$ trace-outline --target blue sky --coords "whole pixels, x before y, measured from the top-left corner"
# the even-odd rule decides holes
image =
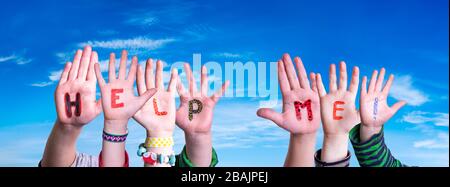
[[[385,125],[386,142],[394,155],[407,164],[421,166],[449,166],[448,96],[449,75],[448,0],[374,1],[257,1],[180,1],[176,0],[138,1],[78,1],[12,1],[4,2],[0,8],[0,78],[3,88],[0,94],[0,135],[4,141],[0,146],[0,166],[35,166],[41,158],[45,143],[56,116],[53,99],[58,73],[66,61],[71,60],[73,53],[85,43],[90,43],[99,53],[101,60],[106,60],[110,52],[119,52],[124,47],[142,60],[149,57],[163,59],[168,65],[177,61],[192,61],[192,53],[201,53],[203,63],[212,60],[217,62],[236,61],[274,62],[285,52],[301,56],[308,71],[327,73],[329,64],[345,60],[348,66],[359,65],[362,75],[369,75],[373,69],[383,67],[397,76],[389,98],[390,104],[401,98],[410,103]],[[214,146],[219,154],[220,166],[282,166],[287,149],[289,134],[270,122],[258,118],[255,113],[262,98],[245,98],[223,98],[216,108],[213,128]],[[78,143],[79,151],[97,155],[100,150],[103,115],[85,127]],[[133,154],[145,135],[143,128],[130,120],[130,136],[126,148]],[[176,151],[180,151],[184,141],[182,131],[176,130]],[[138,156],[131,156],[132,166],[141,166]],[[318,134],[317,149],[322,145],[322,133]],[[354,157],[351,165],[357,166]]]

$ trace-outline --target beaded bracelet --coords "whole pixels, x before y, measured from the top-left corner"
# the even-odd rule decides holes
[[[128,131],[126,134],[122,135],[117,135],[108,133],[104,131],[103,132],[103,136],[102,134],[103,140],[110,142],[118,143],[123,142],[125,142],[128,134]]]
[[[171,166],[175,166],[175,164],[176,158],[174,153],[173,152],[169,154],[160,154],[152,152],[148,152],[146,148],[144,147],[144,143],[141,143],[139,146],[137,153],[137,155],[143,158],[144,163],[152,165],[161,164],[168,164]]]

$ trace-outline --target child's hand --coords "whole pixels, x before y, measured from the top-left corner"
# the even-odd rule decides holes
[[[151,89],[142,94],[138,97],[134,96],[133,87],[136,75],[137,63],[137,57],[133,57],[131,67],[126,78],[126,74],[127,53],[124,49],[120,60],[119,75],[116,79],[115,66],[115,55],[113,52],[110,56],[109,67],[109,83],[105,82],[100,71],[100,67],[98,63],[95,64],[95,70],[101,91],[103,108],[105,121],[105,129],[110,128],[117,129],[112,126],[120,125],[122,132],[126,130],[127,122],[155,93],[157,89]],[[110,123],[115,124],[110,126]]]
[[[98,57],[96,51],[92,52],[91,46],[86,46],[83,52],[80,50],[77,51],[74,58],[73,63],[69,62],[66,65],[61,75],[61,78],[55,92],[55,100],[57,112],[58,122],[64,125],[72,125],[78,127],[80,127],[88,123],[98,116],[102,110],[100,101],[96,101],[96,79],[94,71],[94,64],[98,62]]]
[[[334,64],[331,64],[329,74],[329,93],[327,94],[323,84],[321,75],[317,74],[317,84],[320,97],[321,109],[321,116],[323,123],[324,135],[324,139],[321,154],[321,160],[327,162],[335,162],[344,159],[348,154],[348,134],[352,128],[360,122],[359,112],[356,110],[355,103],[359,81],[359,71],[358,67],[354,67],[349,88],[347,91],[347,71],[345,62],[340,62],[340,75],[339,86],[338,88],[336,77],[336,68]]]
[[[299,57],[294,58],[299,75],[298,79],[294,69],[290,56],[286,53],[281,60],[278,61],[278,78],[283,99],[283,112],[280,114],[271,109],[265,108],[258,109],[257,115],[261,117],[272,121],[282,128],[288,131],[292,134],[308,134],[316,132],[321,122],[319,96],[317,92],[314,73],[311,73],[311,77],[312,87],[311,87],[303,64]]]
[[[211,96],[207,96],[209,87],[206,67],[202,65],[201,74],[201,86],[200,90],[197,90],[195,79],[190,67],[186,62],[184,66],[189,85],[189,91],[186,92],[181,81],[179,79],[177,86],[177,90],[180,96],[180,105],[176,114],[176,124],[185,132],[186,148],[186,152],[189,159],[190,159],[194,166],[205,167],[210,166],[212,159],[212,140],[211,129],[213,117],[213,111],[216,104],[227,88],[229,84],[228,80],[222,85],[221,89]]]
[[[359,71],[358,67],[354,67],[349,88],[347,91],[347,71],[345,62],[340,62],[340,75],[339,86],[338,88],[336,77],[336,69],[335,64],[330,64],[329,79],[329,93],[327,93],[323,84],[321,75],[317,73],[317,82],[321,106],[321,114],[325,135],[338,135],[343,134],[347,135],[352,128],[360,122],[359,113],[355,106],[355,102],[358,89],[359,79]]]
[[[383,67],[377,80],[377,71],[375,70],[370,81],[368,91],[367,88],[367,77],[365,76],[362,81],[360,101],[361,114],[362,124],[360,131],[361,137],[361,141],[365,141],[375,134],[379,133],[384,123],[385,123],[402,107],[407,103],[403,101],[400,101],[389,107],[387,103],[387,99],[390,88],[394,79],[394,75],[391,74],[383,89],[382,90],[385,73],[385,69]]]
[[[201,86],[200,90],[197,90],[195,79],[189,64],[185,63],[184,66],[189,84],[189,92],[186,92],[180,80],[178,83],[177,90],[180,96],[180,105],[177,111],[176,116],[176,121],[177,125],[187,133],[192,134],[197,134],[208,133],[211,131],[211,127],[213,116],[213,111],[216,104],[220,98],[226,90],[229,84],[229,81],[227,81],[222,85],[221,89],[211,96],[208,96],[207,94],[209,87],[206,67],[202,65],[201,74]]]
[[[148,59],[146,65],[145,74],[139,65],[137,76],[137,85],[139,96],[147,91],[156,88],[157,91],[153,98],[146,102],[144,106],[134,114],[134,119],[147,130],[147,136],[152,137],[171,137],[175,126],[175,96],[174,98],[176,83],[178,80],[178,74],[175,68],[172,70],[171,77],[167,91],[164,90],[163,75],[163,66],[162,62],[158,60],[156,64],[156,76],[153,76],[152,59]]]

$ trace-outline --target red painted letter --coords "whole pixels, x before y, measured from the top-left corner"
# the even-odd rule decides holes
[[[337,116],[336,112],[338,111],[342,111],[345,109],[343,108],[338,108],[337,104],[338,105],[342,105],[346,103],[342,101],[336,101],[335,103],[334,101],[333,110],[333,119],[338,120],[340,120],[344,118],[341,116]]]
[[[116,94],[121,93],[123,93],[123,89],[112,89],[111,92],[111,107],[113,108],[117,108],[124,107],[124,103],[116,103],[119,98],[121,98]]]
[[[159,112],[158,109],[156,98],[153,98],[153,103],[155,114],[159,116],[166,115],[167,115],[167,112],[165,111]]]
[[[73,105],[75,108],[75,116],[77,116],[77,117],[81,115],[81,97],[80,93],[78,93],[76,94],[76,98],[74,102],[73,103],[70,99],[70,96],[67,92],[65,95],[65,105],[66,113],[67,117],[71,118],[72,116],[72,111],[71,109]]]
[[[311,121],[313,120],[313,116],[311,106],[311,100],[308,100],[303,103],[299,102],[300,101],[295,101],[294,104],[295,109],[297,118],[300,120],[301,118],[301,108],[305,108],[306,106],[307,110],[308,120]]]

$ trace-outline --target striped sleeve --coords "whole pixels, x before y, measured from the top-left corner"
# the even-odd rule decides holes
[[[360,137],[360,124],[356,125],[350,132],[350,137],[351,143],[354,149],[355,154],[359,163],[361,167],[407,167],[398,160],[393,157],[390,151],[387,147],[384,141],[383,128],[379,133],[372,136],[369,140],[365,142],[361,142]]]

